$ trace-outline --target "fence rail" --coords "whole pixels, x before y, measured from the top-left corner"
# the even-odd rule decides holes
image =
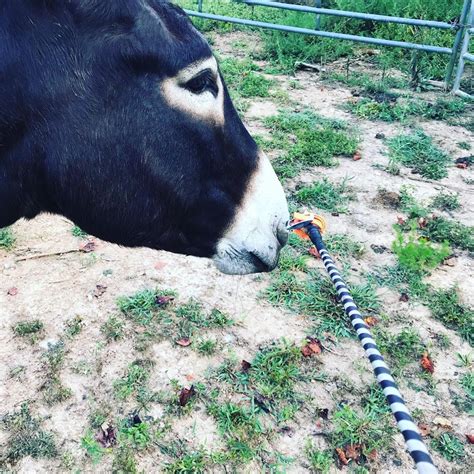
[[[198,6],[198,11],[186,10],[188,15],[200,18],[280,31],[321,37],[389,47],[395,47],[432,53],[449,55],[450,59],[447,69],[445,81],[447,91],[451,84],[455,66],[458,61],[458,72],[453,89],[455,93],[459,90],[458,78],[460,70],[462,75],[466,61],[473,61],[474,55],[469,53],[469,37],[474,30],[472,10],[474,6],[474,0],[464,0],[463,6],[458,22],[444,22],[364,13],[331,9],[320,8],[321,0],[315,0],[315,7],[282,3],[268,0],[233,0],[239,3],[244,4],[250,7],[258,6],[307,13],[315,14],[316,18],[315,29],[306,28],[234,17],[202,12],[204,0],[197,0]],[[352,18],[358,20],[371,20],[379,22],[391,23],[453,31],[455,35],[452,47],[444,47],[435,45],[383,39],[321,30],[319,19],[321,15]]]

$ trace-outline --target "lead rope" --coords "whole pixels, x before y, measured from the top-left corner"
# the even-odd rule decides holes
[[[295,220],[288,226],[289,230],[299,231],[299,236],[304,229],[319,253],[326,269],[336,289],[344,309],[352,324],[371,364],[377,380],[383,392],[404,438],[406,447],[414,461],[418,472],[422,474],[434,474],[438,472],[421,437],[418,429],[412,418],[388,366],[386,364],[369,329],[357,307],[344,280],[335,265],[324,244],[321,234],[320,229],[326,227],[320,225],[324,220],[314,215],[308,220],[306,214],[301,221],[302,215],[295,215]]]

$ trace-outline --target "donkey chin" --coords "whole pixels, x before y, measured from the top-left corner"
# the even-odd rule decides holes
[[[277,265],[281,248],[287,243],[288,235],[286,224],[289,218],[287,202],[281,185],[267,157],[262,154],[259,159],[259,165],[249,183],[243,200],[232,223],[218,243],[213,259],[216,266],[221,272],[228,274],[243,274],[272,271]]]

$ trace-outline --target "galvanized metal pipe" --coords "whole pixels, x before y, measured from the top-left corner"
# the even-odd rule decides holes
[[[474,61],[474,54],[469,54],[470,34],[470,29],[465,33],[458,64],[457,72],[453,87],[453,93],[460,95],[460,88],[462,77],[465,67],[465,60]],[[466,20],[470,28],[473,24],[474,20],[474,1],[470,7]],[[463,93],[463,97],[472,97],[467,94]]]
[[[237,0],[238,2],[253,6],[260,6],[310,13],[333,16],[346,17],[363,20],[372,20],[381,22],[402,24],[436,28],[440,29],[453,30],[457,29],[457,25],[455,24],[445,22],[398,17],[374,14],[355,12],[332,9],[319,8],[306,6],[281,3],[273,1],[255,0]]]
[[[455,37],[454,44],[453,43],[452,54],[448,66],[445,78],[446,90],[448,90],[451,83],[455,65],[458,57],[458,55],[466,29],[466,22],[470,23],[468,18],[470,13],[470,8],[472,5],[472,0],[464,0],[463,7],[460,18],[460,27]],[[468,26],[472,26],[471,24]]]
[[[326,31],[318,31],[310,29],[289,26],[244,19],[206,13],[202,13],[189,10],[185,10],[188,15],[201,18],[238,24],[247,26],[263,28],[292,33],[296,33],[335,39],[346,40],[368,44],[383,46],[397,47],[406,49],[426,51],[426,52],[452,55],[452,48],[398,41],[374,38]]]

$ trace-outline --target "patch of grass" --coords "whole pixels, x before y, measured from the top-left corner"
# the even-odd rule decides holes
[[[114,457],[112,467],[112,472],[116,473],[131,474],[137,474],[139,473],[134,456],[133,449],[127,446],[120,446],[114,450]]]
[[[44,328],[44,324],[38,320],[33,320],[31,321],[26,321],[20,322],[16,324],[12,327],[13,333],[14,331],[15,336],[27,338],[30,343],[35,343],[38,339]]]
[[[449,156],[432,143],[432,139],[422,131],[417,131],[409,135],[400,135],[388,140],[390,162],[394,164],[400,163],[410,168],[415,172],[426,178],[437,180],[447,176],[447,166],[450,161]]]
[[[115,381],[114,384],[115,396],[120,399],[127,399],[133,394],[137,394],[138,391],[146,386],[150,375],[150,362],[146,361],[138,360],[130,364],[124,377]]]
[[[29,408],[27,404],[23,403],[19,411],[4,416],[1,420],[2,427],[10,432],[10,435],[6,445],[5,457],[10,463],[14,463],[23,458],[29,456],[35,459],[42,458],[54,458],[59,454],[52,434],[42,430],[40,421],[32,416]]]
[[[367,456],[374,451],[380,452],[389,448],[391,444],[395,430],[392,423],[388,422],[390,415],[380,416],[370,416],[358,413],[349,406],[345,405],[333,414],[334,429],[331,435],[331,441],[334,447],[342,448],[351,445],[361,445],[362,455]]]
[[[143,422],[131,425],[126,423],[121,429],[119,434],[120,440],[135,449],[143,450],[150,446],[152,440],[152,436],[150,432],[150,427],[148,423]]]
[[[443,433],[436,438],[431,441],[431,447],[442,455],[446,460],[453,462],[459,462],[465,458],[465,452],[464,447],[462,443],[457,437],[450,433]]]
[[[209,356],[214,354],[216,351],[217,347],[217,343],[215,340],[211,339],[205,339],[198,341],[195,346],[197,352],[203,355]]]
[[[71,338],[72,338],[78,335],[82,330],[84,326],[84,322],[82,317],[80,316],[75,316],[75,317],[66,321],[66,326],[65,333],[66,337]]]
[[[283,271],[274,275],[270,284],[265,293],[269,302],[277,306],[284,306],[292,310],[308,316],[315,325],[311,334],[324,339],[330,334],[338,338],[343,337],[353,337],[352,327],[339,302],[336,290],[329,279],[322,277],[318,271],[309,271],[305,279],[298,278],[290,272]],[[361,312],[370,312],[377,311],[380,306],[379,299],[372,284],[367,283],[351,286],[352,294]]]
[[[116,315],[111,315],[104,324],[100,328],[101,332],[105,337],[108,342],[116,341],[124,337],[124,324]]]
[[[344,213],[348,211],[347,204],[352,198],[348,188],[347,179],[344,180],[338,184],[334,184],[325,178],[312,184],[301,188],[296,193],[296,199],[303,205],[320,209],[330,212]]]
[[[453,398],[453,403],[459,410],[467,412],[470,416],[474,416],[474,372],[470,371],[462,376],[460,380],[460,385],[465,392],[465,396],[455,395]]]
[[[425,350],[425,347],[418,332],[411,328],[405,328],[396,334],[392,334],[381,328],[375,327],[373,332],[380,350],[384,355],[388,357],[394,372],[400,372],[411,363],[418,362]]]
[[[330,234],[325,237],[325,244],[330,254],[338,256],[341,258],[345,259],[349,257],[352,257],[357,259],[363,256],[365,252],[365,247],[363,243],[353,240],[346,234]]]
[[[474,323],[474,309],[471,308],[461,303],[456,287],[445,290],[438,290],[431,293],[427,299],[427,304],[431,311],[434,318],[442,322],[445,326],[458,332],[460,336],[468,342],[471,346],[474,345],[474,335],[473,331]]]
[[[460,149],[467,151],[469,151],[472,147],[470,143],[463,141],[459,142],[457,143],[459,144],[457,144]]]
[[[464,225],[456,221],[439,216],[428,220],[426,227],[422,229],[422,233],[435,242],[447,242],[451,245],[465,250],[474,251],[474,227]]]
[[[139,324],[146,325],[150,323],[156,313],[159,309],[157,302],[159,297],[175,296],[175,293],[167,290],[163,291],[146,289],[129,297],[121,297],[117,300],[117,304],[120,310],[124,313],[126,317]]]
[[[400,190],[400,210],[407,214],[409,219],[413,219],[417,218],[426,217],[430,210],[426,208],[417,202],[415,198],[410,191],[409,186],[402,186]]]
[[[199,474],[206,472],[208,467],[208,454],[201,450],[183,453],[176,461],[170,463],[166,463],[164,467],[165,472],[172,474],[190,474],[194,473]]]
[[[308,440],[305,449],[305,454],[308,461],[310,465],[312,472],[319,474],[328,474],[333,464],[333,459],[332,454],[330,450],[324,450],[322,451],[315,448],[311,440]]]
[[[269,79],[257,72],[260,68],[251,61],[247,60],[242,61],[234,58],[225,58],[219,62],[220,69],[233,97],[241,97],[245,98],[256,97],[269,97],[270,93],[270,89],[275,82]]]
[[[459,200],[459,196],[457,193],[441,192],[435,196],[433,200],[432,205],[436,208],[445,211],[454,211],[460,209],[461,205]]]
[[[64,343],[61,341],[54,344],[49,344],[46,352],[42,354],[43,366],[45,370],[45,377],[41,389],[45,402],[50,406],[64,401],[68,399],[72,396],[72,391],[68,388],[63,386],[60,377],[60,372],[64,363],[65,353]]]
[[[93,464],[97,465],[101,460],[106,451],[99,443],[95,438],[93,433],[89,430],[81,439],[81,446],[85,451],[88,457],[92,460]]]
[[[345,124],[340,121],[325,119],[309,110],[302,112],[282,112],[278,115],[265,119],[264,123],[272,131],[272,137],[267,146],[284,151],[283,155],[272,162],[277,173],[282,178],[292,178],[302,169],[313,166],[336,166],[335,156],[353,156],[357,150],[359,142],[353,133],[348,132]]]
[[[74,225],[71,230],[71,234],[75,237],[83,239],[87,238],[89,235],[88,233],[84,231],[79,227],[75,225]]]
[[[436,268],[443,260],[451,254],[451,249],[446,241],[441,246],[432,243],[424,237],[419,237],[413,229],[407,236],[398,231],[396,238],[392,246],[392,250],[398,258],[400,266],[407,268],[409,271],[425,273],[429,270]]]
[[[4,228],[0,228],[0,249],[10,250],[13,246],[15,242],[15,238],[13,233],[11,229],[8,227]]]

